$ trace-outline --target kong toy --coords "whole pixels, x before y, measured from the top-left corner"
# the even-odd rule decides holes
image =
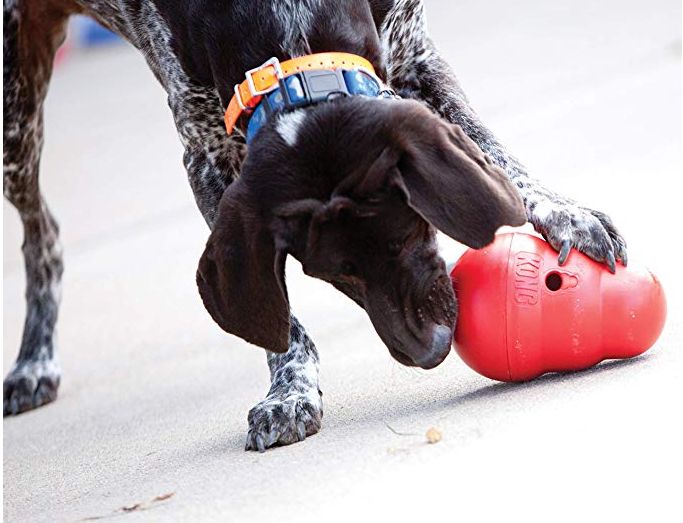
[[[586,369],[606,359],[630,358],[643,353],[655,343],[664,326],[666,314],[665,296],[659,280],[648,270],[617,264],[616,274],[610,273],[607,267],[573,249],[563,266],[558,265],[558,253],[544,240],[533,235],[517,232],[498,235],[493,243],[480,250],[467,250],[450,273],[459,305],[459,313],[454,338],[455,349],[467,364],[482,375],[501,381],[526,381],[548,372]]]

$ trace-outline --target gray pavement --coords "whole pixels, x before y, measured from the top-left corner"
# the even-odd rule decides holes
[[[629,241],[632,262],[646,264],[663,280],[669,299],[669,322],[659,342],[648,354],[628,362],[609,362],[587,372],[543,378],[521,385],[499,384],[474,374],[453,354],[435,371],[407,370],[391,360],[364,313],[325,284],[305,277],[292,259],[287,275],[294,309],[321,349],[325,414],[323,430],[303,443],[259,454],[243,452],[247,412],[268,390],[264,352],[223,333],[204,311],[195,288],[194,271],[208,233],[195,205],[180,162],[182,153],[163,94],[139,55],[128,47],[75,54],[56,73],[47,103],[47,135],[42,167],[44,192],[62,228],[66,267],[58,340],[64,376],[57,403],[3,422],[4,520],[66,522],[105,516],[130,521],[210,521],[371,520],[437,520],[488,521],[495,517],[534,520],[674,521],[680,514],[682,356],[679,242],[681,161],[681,5],[676,0],[576,2],[431,1],[427,8],[433,36],[458,74],[475,107],[508,147],[551,187],[610,213]],[[16,355],[24,313],[20,226],[14,209],[4,204],[3,364],[6,371]],[[441,442],[428,446],[423,433],[432,425],[444,434]],[[444,240],[445,255],[453,260],[463,248]],[[154,503],[151,499],[172,492],[174,496]],[[120,511],[141,502],[140,510]]]

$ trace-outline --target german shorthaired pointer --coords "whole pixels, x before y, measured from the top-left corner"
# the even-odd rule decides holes
[[[561,263],[573,247],[614,269],[617,259],[626,264],[626,244],[607,216],[556,194],[528,176],[523,166],[505,150],[472,110],[453,73],[426,33],[422,0],[42,0],[4,0],[4,195],[18,210],[24,226],[27,313],[19,356],[4,382],[4,414],[17,414],[54,401],[61,377],[53,337],[61,291],[62,257],[57,224],[40,192],[38,178],[43,132],[43,106],[56,50],[63,39],[70,14],[87,14],[137,47],[164,88],[185,150],[184,162],[197,204],[212,232],[197,272],[197,283],[205,306],[220,327],[266,349],[272,384],[267,397],[250,411],[246,448],[258,450],[299,441],[319,430],[323,411],[318,382],[318,352],[302,326],[289,311],[283,272],[288,253],[301,261],[307,274],[328,281],[364,308],[393,357],[403,364],[433,368],[447,356],[456,316],[456,303],[446,271],[435,245],[435,228],[474,248],[487,244],[500,224],[520,225],[528,219],[559,253]],[[268,111],[256,135],[249,137],[249,119],[241,116],[233,133],[227,133],[223,115],[246,72],[273,57],[282,61],[324,52],[347,53],[368,61],[376,76],[365,70],[368,81],[379,85],[377,96],[331,95],[319,103]],[[279,77],[280,92],[287,90]]]

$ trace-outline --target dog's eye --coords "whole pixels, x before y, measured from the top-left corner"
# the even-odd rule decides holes
[[[342,262],[340,269],[340,273],[345,276],[353,276],[357,275],[357,273],[356,266],[351,262],[346,260]]]

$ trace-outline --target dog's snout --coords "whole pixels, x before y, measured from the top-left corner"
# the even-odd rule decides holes
[[[436,325],[432,332],[431,346],[420,356],[414,359],[415,364],[424,369],[430,369],[435,367],[444,361],[450,351],[452,335],[452,331],[449,327],[442,325]]]

